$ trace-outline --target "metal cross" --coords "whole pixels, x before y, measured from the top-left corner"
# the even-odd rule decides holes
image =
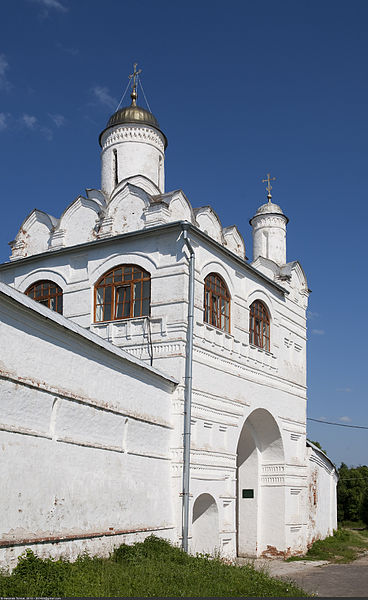
[[[267,183],[266,189],[268,192],[267,197],[270,202],[272,197],[271,193],[272,187],[270,182],[276,180],[276,177],[272,177],[272,179],[269,172],[267,175],[267,179],[263,179],[262,181],[263,183]]]
[[[138,63],[134,63],[134,71],[133,73],[129,75],[129,79],[132,79],[133,77],[133,84],[132,89],[135,90],[136,88],[136,79],[138,75],[142,72],[142,69],[136,70],[137,64]]]

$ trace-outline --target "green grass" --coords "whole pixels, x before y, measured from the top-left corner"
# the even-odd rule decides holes
[[[142,543],[138,543],[131,546],[123,545],[116,549],[109,558],[105,559],[84,555],[72,563],[62,560],[40,559],[29,550],[19,559],[16,567],[11,575],[5,574],[0,575],[0,597],[14,597],[35,596],[39,597],[90,596],[164,596],[309,596],[300,589],[293,585],[270,577],[264,573],[256,571],[248,565],[242,567],[226,564],[218,559],[210,559],[205,556],[190,557],[180,549],[172,546],[164,540],[151,536]]]
[[[339,522],[339,528],[347,528],[351,529],[362,530],[366,529],[366,526],[362,520],[354,521],[347,521],[349,520],[345,521]]]
[[[295,557],[290,557],[287,561],[300,560],[327,560],[336,563],[345,563],[353,561],[357,558],[364,552],[368,550],[368,529],[356,530],[344,528],[340,528],[331,536],[323,540],[319,540],[314,543],[305,556]]]

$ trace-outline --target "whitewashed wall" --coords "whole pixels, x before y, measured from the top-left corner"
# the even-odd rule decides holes
[[[22,292],[38,280],[49,279],[63,288],[65,318],[98,335],[102,342],[127,350],[130,355],[158,367],[180,383],[173,392],[169,381],[125,359],[123,373],[108,359],[95,340],[87,354],[79,350],[86,342],[68,327],[59,330],[55,324],[29,330],[28,319],[18,320],[13,346],[26,352],[13,351],[8,358],[15,377],[34,377],[51,387],[41,393],[32,383],[24,391],[18,380],[4,380],[7,398],[16,398],[20,408],[4,403],[12,427],[30,428],[31,434],[20,439],[32,445],[35,461],[47,455],[49,488],[42,484],[33,500],[28,499],[30,523],[23,513],[9,514],[10,524],[20,519],[19,535],[28,527],[48,528],[36,519],[39,504],[48,524],[63,523],[67,532],[76,520],[76,532],[118,527],[118,515],[135,529],[154,521],[156,527],[175,526],[171,538],[180,541],[182,514],[182,446],[188,299],[188,258],[179,223],[185,221],[195,252],[195,304],[190,502],[191,517],[190,550],[274,556],[305,552],[314,527],[324,536],[334,521],[333,495],[335,480],[306,449],[306,312],[309,289],[300,263],[286,261],[286,218],[279,207],[269,202],[260,207],[252,221],[254,228],[253,268],[245,262],[245,242],[235,226],[224,227],[210,205],[194,209],[181,189],[163,194],[165,136],[147,124],[127,123],[108,128],[101,135],[102,190],[90,190],[72,202],[58,219],[36,209],[27,216],[12,244],[12,263],[0,266],[0,280]],[[94,323],[94,286],[104,273],[121,264],[136,264],[151,274],[151,316],[115,322]],[[212,271],[222,276],[231,295],[231,329],[229,334],[203,322],[204,279]],[[68,482],[74,473],[91,473],[90,463],[103,482],[108,510],[89,502],[100,485],[94,477],[77,491],[65,491],[61,498],[82,498],[67,515],[61,504],[54,464]],[[262,300],[269,310],[271,343],[269,352],[249,344],[249,309],[254,300]],[[330,501],[318,502],[313,527],[310,523],[309,492],[313,459],[322,489],[330,485]],[[129,493],[134,499],[134,507],[121,506],[116,497]],[[31,341],[46,364],[35,361]],[[29,496],[33,481],[26,480],[23,493]],[[114,474],[114,483],[105,483],[110,468]],[[250,490],[254,497],[242,498],[243,490]],[[82,503],[90,505],[84,521]],[[14,449],[8,463],[20,457]],[[95,398],[99,408],[92,407],[88,399]],[[143,490],[153,500],[145,503]]]
[[[191,546],[193,551],[208,550],[209,544],[198,531],[214,531],[199,511],[209,503],[207,515],[218,524],[213,549],[232,555],[237,551],[237,511],[248,502],[236,498],[242,488],[237,485],[238,442],[248,417],[257,409],[263,409],[264,420],[274,423],[284,452],[273,456],[268,450],[268,442],[262,435],[262,420],[257,419],[257,479],[254,485],[258,506],[257,521],[247,518],[248,528],[254,527],[254,545],[246,550],[249,554],[299,552],[306,549],[306,517],[302,501],[297,511],[289,499],[291,488],[297,486],[301,498],[306,496],[305,415],[306,400],[305,373],[306,336],[305,325],[306,297],[299,293],[300,280],[285,283],[287,293],[255,271],[251,270],[206,237],[198,237],[193,230],[191,237],[196,253],[195,311],[192,423],[191,512],[193,523]],[[90,244],[87,248],[16,261],[1,272],[1,277],[22,291],[39,279],[52,279],[64,289],[64,315],[146,361],[150,361],[148,325],[152,333],[154,364],[180,381],[177,397],[173,402],[173,418],[174,430],[171,447],[174,518],[177,541],[181,534],[181,511],[183,400],[188,287],[188,262],[179,226]],[[141,319],[97,324],[93,324],[93,289],[100,276],[108,270],[122,263],[137,264],[151,274],[151,320]],[[217,272],[224,278],[231,295],[231,332],[227,334],[203,322],[204,279],[211,272]],[[261,299],[268,306],[271,317],[271,352],[249,345],[249,306],[256,299]],[[280,526],[277,530],[267,525],[277,522]],[[242,535],[249,537],[246,523]],[[204,493],[206,502],[196,500]]]
[[[328,457],[308,440],[307,447],[309,470],[309,476],[308,503],[307,510],[309,519],[308,528],[308,544],[310,545],[315,541],[333,535],[333,531],[337,529],[337,509],[336,488],[338,480],[338,475],[335,467]]]
[[[190,235],[196,254],[191,473],[191,513],[190,542],[192,551],[207,551],[210,545],[216,550],[234,556],[241,545],[240,537],[249,540],[253,537],[253,545],[244,547],[243,553],[268,556],[286,555],[305,552],[308,541],[308,501],[309,472],[306,451],[306,316],[307,296],[305,278],[299,263],[290,263],[276,284],[271,280],[276,276],[272,262],[258,261],[253,271],[237,257],[213,242],[219,234],[207,224],[209,237],[193,229]],[[183,400],[188,300],[188,261],[183,240],[180,235],[181,228],[178,224],[123,235],[89,244],[16,261],[0,269],[0,278],[22,291],[39,279],[51,279],[64,289],[64,312],[65,316],[146,362],[150,362],[149,326],[152,334],[153,364],[180,381],[172,406],[173,432],[170,445],[174,538],[180,541],[181,523]],[[151,317],[104,323],[93,324],[93,288],[101,275],[118,264],[137,264],[151,274]],[[203,280],[211,272],[219,273],[227,284],[231,297],[231,330],[228,334],[203,322]],[[249,344],[249,307],[256,298],[262,300],[269,309],[271,321],[271,346],[269,352]],[[253,484],[240,483],[239,462],[241,433],[253,427],[255,455]],[[245,516],[242,534],[237,532],[238,512],[252,504],[252,500],[239,498],[243,488],[255,489],[254,514]],[[270,436],[262,435],[267,422],[274,433]]]
[[[5,285],[0,283],[0,379],[1,515],[0,566],[14,567],[16,557],[28,546],[40,555],[75,557],[84,550],[92,553],[105,554],[124,541],[134,541],[152,533],[173,539],[173,511],[170,495],[162,491],[170,489],[170,439],[172,435],[171,402],[175,394],[175,381],[94,335]]]
[[[143,175],[157,186],[157,193],[164,193],[164,156],[165,138],[156,128],[134,124],[129,125],[118,125],[111,127],[102,134],[101,139],[102,150],[101,155],[101,188],[109,197],[116,186],[115,177],[120,182],[125,179],[139,175]]]

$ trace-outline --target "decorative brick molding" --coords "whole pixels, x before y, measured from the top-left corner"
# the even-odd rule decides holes
[[[163,137],[155,130],[149,127],[143,127],[125,126],[112,130],[103,141],[102,147],[102,151],[106,150],[107,148],[116,143],[119,143],[127,141],[133,141],[151,144],[157,148],[163,153],[165,148]]]

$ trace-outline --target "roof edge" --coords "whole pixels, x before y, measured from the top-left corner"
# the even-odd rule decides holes
[[[180,221],[175,221],[124,233],[114,236],[91,241],[47,251],[22,258],[5,262],[0,264],[0,271],[13,268],[18,264],[54,255],[58,255],[82,249],[87,247],[101,244],[104,245],[112,244],[124,239],[131,237],[140,237],[146,235],[154,235],[158,232],[178,228],[182,229],[182,224],[187,223],[190,230],[197,235],[216,247],[221,251],[243,266],[247,270],[264,281],[276,290],[286,296],[289,295],[289,291],[253,267],[244,259],[210,237],[210,236],[188,221],[182,220]]]
[[[339,477],[336,466],[323,450],[322,450],[319,448],[314,444],[310,440],[306,439],[306,446],[311,448],[315,451],[320,454],[325,458],[326,458],[331,465],[334,469],[337,475],[337,477]]]
[[[145,363],[145,362],[131,355],[126,351],[108,342],[96,334],[61,315],[37,302],[19,291],[4,283],[0,282],[0,294],[30,310],[42,317],[47,319],[58,325],[96,345],[108,352],[128,362],[133,364],[170,383],[176,385],[179,383],[176,379],[166,374],[162,371]]]

